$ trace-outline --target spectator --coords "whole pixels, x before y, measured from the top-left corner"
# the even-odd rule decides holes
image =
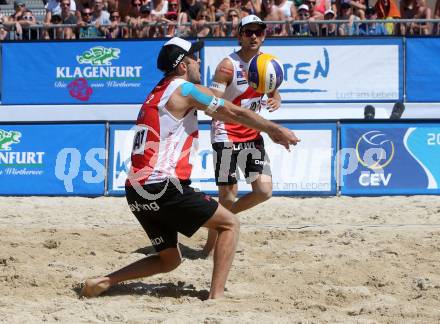
[[[259,16],[261,14],[262,8],[262,1],[260,0],[242,0],[241,3],[241,10],[245,12],[249,15],[251,15],[250,14]]]
[[[44,21],[47,25],[51,20],[52,15],[61,15],[61,9],[60,0],[49,0],[45,6],[46,12],[44,20]],[[76,5],[75,0],[71,0],[70,3],[70,11],[74,13],[76,10]]]
[[[398,19],[401,17],[400,12],[394,0],[378,0],[374,6],[376,11],[377,17],[379,19]],[[386,23],[385,26],[388,35],[392,35],[395,34],[395,28],[394,24],[390,23]]]
[[[434,19],[440,19],[440,0],[436,0],[433,16],[434,16]],[[439,35],[440,33],[440,27],[438,23],[435,23],[433,27],[433,32],[431,32],[435,35]]]
[[[127,27],[121,27],[120,25],[121,21],[121,17],[119,11],[115,10],[110,12],[110,22],[111,20],[110,26],[104,27],[104,31],[106,39],[113,39],[128,38],[129,35]]]
[[[165,37],[173,37],[178,34],[176,33],[177,27],[177,23],[179,15],[178,8],[178,3],[173,0],[170,0],[169,5],[169,9],[164,18],[162,18],[162,21],[166,23],[167,27]],[[171,6],[171,2],[175,2],[176,6]]]
[[[194,20],[196,19],[198,14],[203,8],[203,7],[202,3],[196,0],[182,0],[181,4],[182,6],[182,11],[186,13],[188,18],[188,21]]]
[[[282,12],[284,17],[289,20],[294,19],[297,15],[296,8],[292,1],[290,0],[275,0],[275,4]]]
[[[209,8],[210,12],[214,14],[215,21],[220,21],[220,19],[222,16],[224,21],[226,21],[227,17],[226,16],[228,12],[229,8],[229,1],[225,0],[215,0],[213,4]]]
[[[168,1],[166,0],[151,0],[150,5],[152,6],[151,15],[154,17],[161,18],[165,16],[165,15],[168,11]]]
[[[6,19],[3,14],[0,13],[0,26],[1,24],[0,33],[0,41],[2,41],[8,38],[9,33],[8,32],[6,29],[5,23]]]
[[[310,18],[313,18],[313,20],[323,20],[325,11],[325,1],[323,0],[318,0],[321,2],[317,3],[317,0],[304,0],[304,4],[308,5]]]
[[[212,36],[211,27],[206,24],[210,22],[210,18],[209,13],[207,9],[202,9],[198,14],[196,19],[192,21],[191,28],[191,36],[196,37],[210,37]]]
[[[274,4],[274,0],[263,0],[262,4],[261,19],[264,21],[285,21],[286,19],[281,9]],[[266,31],[266,36],[287,36],[285,24],[267,24]]]
[[[141,0],[133,0],[130,2],[130,6],[128,12],[128,14],[124,19],[127,24],[129,19],[136,18],[140,17],[140,9],[142,5],[143,5]]]
[[[5,27],[6,27],[4,23],[5,23],[6,19],[3,14],[0,13],[0,26],[1,24],[0,33],[0,41],[2,41],[8,38],[8,32]]]
[[[337,25],[334,23],[326,23],[321,25],[320,32],[320,36],[336,36],[337,34]],[[328,21],[335,20],[336,16],[335,12],[331,9],[328,9],[324,14],[324,20]]]
[[[17,1],[14,1],[14,13],[8,17],[8,22],[17,22],[21,17],[26,9],[26,5],[24,1],[19,0],[15,0]]]
[[[138,19],[138,30],[137,34],[139,38],[149,38],[158,37],[160,36],[160,32],[159,27],[150,25],[154,22],[155,22],[159,21],[154,17],[151,14],[152,9],[151,7],[151,3],[149,3],[149,4],[141,6],[140,11],[141,16]]]
[[[94,8],[92,18],[92,22],[93,24],[97,23],[100,25],[109,25],[110,23],[110,18],[109,20],[110,14],[105,10],[104,9],[103,4],[103,0],[93,0],[93,6]]]
[[[347,2],[351,5],[353,12],[354,15],[358,16],[361,20],[365,20],[365,12],[366,8],[365,1],[363,0],[350,0]]]
[[[61,14],[62,24],[65,25],[73,25],[77,24],[77,19],[75,15],[70,11],[71,3],[72,0],[61,0],[60,4],[61,6]],[[63,39],[72,39],[76,38],[75,34],[72,28],[71,27],[65,28],[67,27],[63,28]]]
[[[35,40],[39,39],[39,31],[36,27],[37,27],[37,24],[36,19],[31,10],[27,9],[25,9],[22,15],[19,19],[18,21],[22,28],[22,32],[21,39],[26,40]]]
[[[312,32],[310,22],[311,17],[310,14],[310,8],[305,4],[303,4],[298,7],[298,11],[297,18],[293,23],[293,29],[292,34],[296,36],[311,36]]]
[[[416,7],[416,13],[414,18],[417,19],[431,19],[432,12],[430,8],[426,6],[426,1],[424,0],[417,0],[415,1]],[[428,23],[412,23],[411,26],[411,32],[416,35],[426,35],[430,34],[429,25]]]
[[[233,9],[237,10],[237,11],[240,15],[240,20],[243,17],[248,15],[248,13],[247,12],[243,12],[241,8],[242,8],[242,4],[241,0],[231,0],[229,1],[230,5],[230,8]]]
[[[338,28],[338,34],[342,36],[346,36],[349,35],[349,36],[358,34],[358,30],[359,26],[354,23],[361,20],[358,16],[352,14],[352,8],[350,4],[346,2],[345,2],[341,4],[341,14],[340,19],[343,20],[347,20],[350,22],[340,24]]]
[[[188,23],[188,17],[186,13],[181,11],[179,0],[168,0],[168,14],[164,17],[177,25],[171,25],[167,33],[169,35],[176,35],[176,28],[180,29],[179,30],[179,35],[184,37],[189,35],[189,27],[185,25]],[[177,18],[175,19],[175,15]]]
[[[48,32],[44,34],[44,38],[47,39],[63,39],[63,28],[61,27],[55,27],[62,24],[62,19],[60,15],[56,14],[52,15],[51,16],[51,20],[49,23],[51,26]]]
[[[103,38],[104,34],[98,23],[92,24],[92,19],[93,11],[92,9],[88,7],[84,7],[82,10],[81,15],[81,20],[78,24],[79,29],[78,33],[80,39],[86,39]]]
[[[21,39],[22,35],[22,29],[20,23],[14,19],[9,17],[8,18],[3,15],[0,12],[0,22],[3,26],[0,30],[0,40],[10,40]],[[19,16],[21,19],[21,12]]]
[[[369,35],[376,36],[383,35],[387,35],[386,29],[382,23],[372,22],[367,22],[369,23],[364,23],[360,24],[359,29],[359,35],[364,36]],[[374,7],[368,7],[365,11],[365,15],[367,20],[373,20],[377,19],[377,16],[376,11]]]
[[[223,37],[236,37],[238,34],[238,27],[240,20],[240,12],[239,10],[234,8],[230,8],[227,13],[226,21],[225,19],[226,24],[221,26],[218,36]]]

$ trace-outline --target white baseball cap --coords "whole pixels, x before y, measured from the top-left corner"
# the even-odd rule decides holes
[[[303,4],[298,7],[298,11],[303,10],[309,11],[309,9],[308,5],[304,4]]]
[[[258,16],[254,15],[249,15],[242,18],[238,26],[238,30],[240,31],[244,26],[251,24],[256,24],[262,26],[264,30],[266,27],[266,25]]]

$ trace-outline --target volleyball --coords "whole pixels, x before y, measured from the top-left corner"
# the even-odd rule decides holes
[[[248,82],[249,86],[253,88],[257,92],[263,94],[271,93],[278,88],[281,84],[283,80],[283,70],[282,65],[275,56],[268,54],[258,54],[252,58],[249,64],[248,71]]]

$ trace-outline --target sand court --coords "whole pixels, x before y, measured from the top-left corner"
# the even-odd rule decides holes
[[[295,323],[304,322],[333,323],[438,323],[440,319],[440,196],[397,196],[366,198],[337,197],[325,198],[290,198],[278,197],[239,215],[242,224],[239,245],[227,284],[226,299],[205,302],[208,292],[213,261],[200,258],[200,251],[206,238],[206,230],[201,230],[192,239],[180,238],[184,262],[176,271],[141,280],[132,281],[113,287],[101,297],[94,299],[78,299],[80,284],[89,277],[110,272],[152,252],[151,244],[129,209],[124,198],[0,197],[0,287],[0,322],[17,323],[42,321],[73,323],[83,322],[172,323]]]

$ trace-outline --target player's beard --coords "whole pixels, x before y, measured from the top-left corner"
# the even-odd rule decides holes
[[[201,82],[201,76],[199,71],[193,70],[189,70],[188,73],[188,77],[189,81],[195,84],[200,84]]]

